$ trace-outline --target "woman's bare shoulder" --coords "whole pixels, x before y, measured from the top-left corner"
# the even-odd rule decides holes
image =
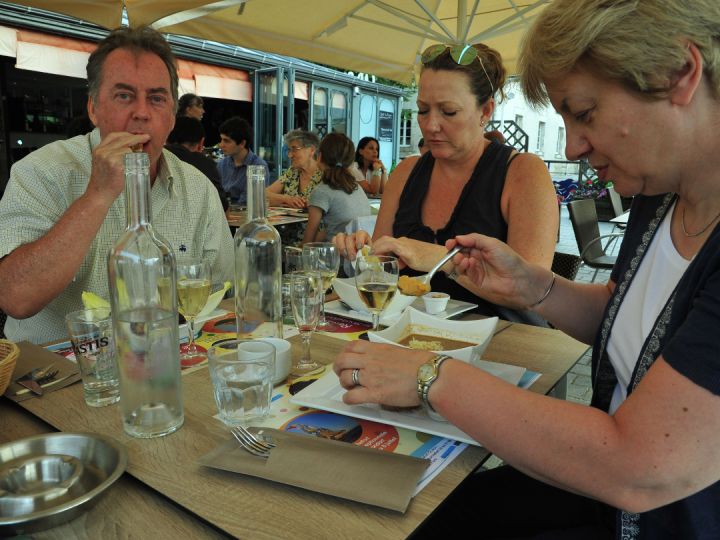
[[[408,156],[399,163],[397,165],[393,170],[390,176],[396,175],[398,176],[403,175],[408,176],[422,156]]]

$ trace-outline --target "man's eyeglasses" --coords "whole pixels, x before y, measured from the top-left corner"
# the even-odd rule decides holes
[[[298,146],[293,146],[288,148],[288,154],[292,153],[296,153],[302,149],[306,148],[304,146],[296,147]]]
[[[494,94],[495,89],[483,63],[478,49],[470,45],[452,45],[436,44],[429,47],[421,54],[421,62],[425,65],[429,64],[449,49],[451,58],[457,65],[468,66],[477,58],[486,76],[492,91]]]

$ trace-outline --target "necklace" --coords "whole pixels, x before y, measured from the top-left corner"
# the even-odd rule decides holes
[[[699,232],[695,233],[688,233],[685,226],[685,207],[683,207],[681,223],[682,231],[686,237],[697,237],[701,235],[707,231],[714,222],[720,218],[720,212],[703,228]]]

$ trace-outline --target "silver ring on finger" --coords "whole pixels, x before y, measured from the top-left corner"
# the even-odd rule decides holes
[[[354,386],[360,386],[359,374],[360,370],[358,369],[353,369],[352,372],[351,380]]]

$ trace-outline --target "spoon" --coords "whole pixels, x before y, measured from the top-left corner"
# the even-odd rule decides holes
[[[398,284],[401,293],[407,296],[420,296],[430,291],[430,287],[429,285],[432,278],[438,270],[458,253],[463,250],[462,246],[457,246],[449,251],[424,277],[410,278],[408,279],[421,283],[423,286],[414,287],[412,291],[408,290],[406,280],[402,284],[399,280]]]

